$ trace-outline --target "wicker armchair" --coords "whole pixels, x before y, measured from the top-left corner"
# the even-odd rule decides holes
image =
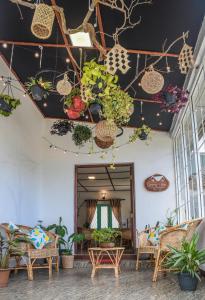
[[[150,255],[150,259],[145,261],[153,263],[155,262],[155,258],[158,248],[158,246],[153,246],[147,239],[147,235],[145,231],[139,232],[137,230],[137,255],[136,266],[136,270],[139,270],[139,266],[140,266],[142,261],[140,258],[141,254],[148,254]]]
[[[178,225],[177,228],[179,228],[182,224],[186,224],[188,225],[187,230],[187,234],[186,238],[189,242],[192,239],[193,235],[195,232],[197,228],[200,224],[202,222],[202,218],[197,218],[199,219],[194,219],[184,222],[183,223]]]
[[[168,268],[167,270],[163,264],[169,252],[169,250],[168,245],[176,248],[180,248],[181,246],[182,240],[186,238],[187,236],[187,230],[185,229],[177,228],[173,228],[160,234],[158,250],[157,251],[156,259],[155,268],[152,281],[155,282],[157,281],[157,277],[159,272],[166,272],[170,270]]]
[[[23,257],[25,263],[24,265],[20,264],[22,257],[18,256],[14,256],[16,263],[15,268],[14,266],[15,273],[17,273],[19,269],[27,269],[28,277],[29,280],[33,280],[33,271],[34,269],[38,269],[45,268],[49,270],[49,277],[53,276],[52,275],[52,266],[54,263],[55,267],[55,269],[58,273],[59,269],[59,254],[57,245],[58,241],[58,236],[48,231],[45,231],[46,233],[49,237],[51,241],[51,242],[42,249],[36,249],[29,243],[21,242],[19,245],[20,249],[26,254]],[[7,223],[2,223],[4,224],[0,224],[0,230],[3,231],[7,239],[11,238],[10,237],[11,231],[10,233],[9,227]],[[21,231],[29,231],[33,228],[27,226],[21,225],[17,225]],[[42,259],[46,260],[46,263],[42,264],[38,264],[36,263],[38,259]],[[19,237],[26,235],[22,233],[20,233],[22,232],[17,232],[16,236]]]

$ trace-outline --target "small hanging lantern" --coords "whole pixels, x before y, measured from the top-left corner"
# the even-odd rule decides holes
[[[109,123],[109,122],[105,120],[98,122],[95,129],[96,137],[100,140],[106,142],[110,142],[110,141],[115,139],[117,134],[117,126],[113,123]]]
[[[141,84],[142,88],[146,93],[151,94],[155,94],[161,91],[164,85],[164,79],[162,75],[158,72],[154,70],[153,66],[150,66],[148,70],[146,71],[145,72],[141,80]]]
[[[68,81],[68,77],[66,73],[64,74],[64,78],[57,83],[56,88],[57,92],[61,95],[67,96],[68,95],[71,93],[72,87],[71,83]]]
[[[106,57],[105,62],[107,69],[108,72],[113,75],[119,70],[124,74],[130,69],[128,56],[127,52],[128,51],[119,44],[117,44],[107,53]]]
[[[41,4],[36,4],[36,8],[34,14],[31,26],[31,30],[34,35],[35,36],[40,39],[46,39],[50,37],[52,32],[52,30],[55,14],[52,7],[48,5],[39,3]]]
[[[189,68],[193,67],[194,64],[193,53],[192,47],[185,43],[184,44],[179,55],[178,59],[180,72],[183,74],[187,74]]]

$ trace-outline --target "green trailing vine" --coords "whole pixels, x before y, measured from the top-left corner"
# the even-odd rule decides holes
[[[92,135],[92,131],[91,130],[88,126],[82,125],[77,125],[76,127],[75,125],[74,131],[72,135],[72,139],[76,146],[83,146],[87,141],[91,139]]]
[[[0,94],[0,99],[2,99],[8,106],[8,111],[7,109],[5,110],[0,108],[0,114],[6,117],[10,116],[12,113],[12,111],[16,109],[21,103],[19,99],[16,99],[8,95],[2,94]]]
[[[144,134],[148,137],[151,131],[151,128],[148,126],[144,124],[140,127],[135,129],[133,134],[129,137],[129,141],[130,143],[134,143],[137,139],[142,139],[141,136],[143,134]]]

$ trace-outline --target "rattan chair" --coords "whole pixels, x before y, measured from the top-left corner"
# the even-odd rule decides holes
[[[199,219],[194,219],[184,222],[183,223],[178,225],[177,228],[181,228],[179,227],[183,224],[187,224],[188,225],[187,230],[187,234],[186,238],[189,242],[192,239],[193,235],[195,232],[197,228],[200,224],[202,222],[202,218],[197,218]]]
[[[42,249],[35,249],[31,243],[27,243],[23,242],[19,243],[19,247],[24,253],[23,257],[17,256],[13,256],[16,262],[16,266],[12,268],[17,273],[19,269],[26,269],[28,274],[28,279],[33,281],[33,269],[49,269],[49,277],[53,276],[52,275],[52,267],[53,263],[57,272],[59,271],[59,253],[57,245],[58,243],[58,236],[55,234],[48,231],[44,232],[50,237],[51,242]],[[2,223],[4,224],[0,224],[0,230],[3,231],[7,239],[10,239],[11,232],[7,223]],[[32,230],[32,228],[27,226],[21,225],[17,225],[22,232]],[[16,236],[19,237],[23,236],[26,234],[17,231]],[[40,259],[47,262],[41,264],[37,264],[37,261]],[[19,264],[23,258],[25,264]]]
[[[178,228],[172,228],[174,229],[170,229],[167,231],[162,232],[159,237],[159,244],[156,257],[155,267],[153,277],[153,282],[157,282],[158,273],[161,272],[167,273],[166,272],[170,271],[170,270],[166,268],[163,264],[170,250],[169,251],[168,245],[178,249],[182,246],[181,245],[182,241],[187,237],[187,231],[186,229]]]
[[[158,248],[158,246],[153,246],[147,239],[147,234],[145,231],[139,232],[137,230],[137,237],[136,242],[137,240],[137,255],[136,266],[136,270],[139,270],[139,266],[140,266],[142,262],[141,258],[140,260],[141,255],[148,254],[150,257],[151,258],[145,261],[148,262],[153,263],[155,262],[155,258]]]

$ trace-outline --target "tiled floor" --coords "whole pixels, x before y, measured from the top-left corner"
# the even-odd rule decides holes
[[[151,280],[152,274],[151,270],[146,270],[138,272],[129,270],[123,270],[118,280],[113,275],[112,270],[100,270],[92,281],[90,277],[90,268],[81,268],[83,269],[65,270],[61,270],[59,274],[54,273],[53,279],[48,280],[47,273],[46,271],[35,272],[35,277],[33,283],[27,280],[25,272],[21,272],[17,275],[11,276],[8,288],[0,289],[0,300],[74,300],[130,300],[163,300],[167,299],[174,300],[201,300],[205,299],[205,279],[203,278],[198,287],[197,292],[183,292],[179,289],[176,276],[174,275],[169,275],[165,278],[161,278],[155,285]]]

